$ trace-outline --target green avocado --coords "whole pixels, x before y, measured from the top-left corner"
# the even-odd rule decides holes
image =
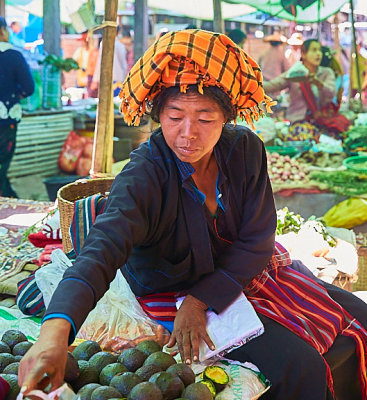
[[[148,364],[150,365],[144,365],[134,372],[144,381],[148,381],[151,376],[156,373],[162,371],[162,370],[160,367],[153,364]]]
[[[72,386],[75,393],[77,392],[83,387],[88,384],[93,383],[98,383],[99,379],[99,375],[98,371],[95,366],[91,365],[88,361],[83,360],[79,360],[78,362],[79,372],[79,376],[72,382]]]
[[[147,358],[144,363],[144,365],[155,365],[161,368],[161,370],[165,370],[172,365],[177,363],[175,359],[169,354],[164,352],[156,352],[147,357]]]
[[[5,367],[2,373],[5,374],[11,374],[18,375],[19,364],[21,364],[18,362],[13,362]]]
[[[152,375],[149,381],[157,385],[161,391],[163,396],[163,400],[171,400],[175,399],[182,394],[185,387],[183,383],[178,376],[177,376],[165,371],[162,371]]]
[[[130,400],[163,400],[163,397],[161,392],[157,385],[153,383],[149,382],[142,382],[134,387],[129,394],[127,399]]]
[[[10,348],[5,342],[1,341],[0,342],[0,353],[11,353],[11,349]]]
[[[100,384],[96,383],[89,383],[82,387],[77,393],[78,400],[90,400],[91,398],[92,392],[97,388],[101,386]]]
[[[144,340],[137,344],[135,348],[141,351],[148,356],[151,354],[156,353],[154,352],[162,351],[162,346],[156,342],[152,340]]]
[[[185,386],[185,387],[195,382],[195,374],[191,368],[187,365],[183,363],[178,363],[170,366],[166,371],[179,377]]]
[[[213,400],[213,397],[208,387],[204,384],[198,382],[190,385],[186,387],[182,394],[182,397],[191,400]]]
[[[12,354],[15,356],[20,355],[20,356],[24,356],[28,350],[32,347],[33,343],[32,343],[28,341],[23,341],[25,342],[21,342],[15,345],[12,350]]]
[[[79,367],[78,362],[74,356],[73,357],[72,353],[68,352],[66,365],[65,368],[64,380],[69,383],[72,382],[78,378],[80,374],[80,370]]]
[[[114,355],[110,353],[101,351],[103,352],[100,352],[96,353],[88,360],[90,364],[91,365],[95,366],[98,371],[99,374],[105,366],[109,364],[114,363],[117,361],[117,356]]]
[[[100,386],[93,391],[91,396],[91,400],[105,400],[113,398],[121,398],[121,394],[118,391],[118,390],[110,386]]]
[[[123,351],[118,358],[118,362],[122,363],[129,371],[134,372],[143,365],[147,357],[146,354],[135,348],[130,348]]]
[[[102,385],[109,385],[112,378],[116,375],[120,373],[123,373],[128,371],[126,367],[120,363],[111,363],[113,364],[106,365],[102,370],[99,376],[99,383]]]
[[[13,374],[0,374],[0,375],[3,379],[9,383],[10,387],[10,389],[5,398],[5,400],[16,400],[17,397],[20,391],[20,389],[18,385],[18,376]]]
[[[120,392],[123,397],[129,396],[128,395],[134,387],[142,382],[142,380],[139,376],[132,372],[126,372],[121,374],[115,375],[112,379],[109,385],[115,388]]]
[[[27,338],[21,331],[17,330],[7,330],[3,335],[1,339],[1,341],[6,343],[10,348],[11,350],[17,344],[21,342],[27,341]]]
[[[83,360],[87,361],[95,354],[102,351],[101,347],[100,346],[97,342],[89,340],[88,340],[79,344],[73,351],[73,356],[78,360]]]
[[[11,354],[5,353],[1,353],[0,356],[0,373],[2,373],[6,366],[15,362],[15,357]]]

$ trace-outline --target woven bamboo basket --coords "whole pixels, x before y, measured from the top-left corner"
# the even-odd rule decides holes
[[[367,246],[360,246],[358,249],[358,278],[357,282],[353,285],[353,291],[367,291]]]
[[[104,194],[110,190],[114,177],[110,178],[82,179],[66,185],[60,188],[57,193],[58,205],[60,216],[60,221],[63,247],[65,254],[73,249],[70,237],[69,231],[74,211],[74,205],[75,201],[100,193]]]

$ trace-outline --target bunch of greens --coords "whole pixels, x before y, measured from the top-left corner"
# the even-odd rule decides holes
[[[337,243],[335,238],[328,233],[326,226],[323,220],[315,217],[316,216],[311,216],[304,225],[306,227],[314,229],[316,232],[323,236],[323,239],[328,243],[330,247],[335,247]]]
[[[343,147],[348,151],[353,153],[367,150],[367,126],[363,125],[357,125],[350,128],[346,133],[346,138],[343,143]]]
[[[304,220],[299,214],[296,214],[288,209],[288,207],[284,207],[283,209],[277,210],[277,223],[276,234],[278,235],[285,234],[291,232],[298,233],[301,228],[302,224]]]
[[[312,180],[320,182],[330,190],[338,194],[349,196],[356,196],[364,194],[367,194],[367,174],[362,174],[347,170],[342,171],[311,171],[311,178]]]
[[[68,72],[73,69],[75,70],[79,69],[79,65],[78,64],[74,59],[70,58],[63,59],[62,57],[54,56],[56,55],[49,54],[41,61],[38,63],[46,65],[51,66],[54,71],[61,70]]]

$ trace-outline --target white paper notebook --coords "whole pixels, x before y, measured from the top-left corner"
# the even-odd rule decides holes
[[[199,360],[203,361],[214,356],[221,356],[241,346],[250,340],[260,335],[264,332],[264,327],[251,304],[242,292],[237,299],[221,313],[217,314],[212,311],[207,311],[207,331],[215,346],[215,350],[210,350],[204,341],[201,342]],[[177,299],[176,306],[178,310],[185,297]]]

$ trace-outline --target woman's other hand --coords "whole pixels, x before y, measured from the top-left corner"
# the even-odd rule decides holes
[[[68,345],[68,341],[71,325],[66,319],[49,319],[43,323],[39,337],[37,341],[24,356],[20,363],[18,377],[18,382],[23,395],[27,395],[30,391],[38,389],[43,391],[51,382],[51,390],[55,390],[63,384],[65,368],[67,357]]]
[[[202,302],[191,295],[187,295],[177,313],[174,324],[174,328],[167,346],[170,347],[177,343],[181,356],[182,361],[189,364],[193,361],[199,361],[199,345],[201,340],[205,340],[204,341],[212,351],[215,347],[206,330],[206,315],[207,305]]]

